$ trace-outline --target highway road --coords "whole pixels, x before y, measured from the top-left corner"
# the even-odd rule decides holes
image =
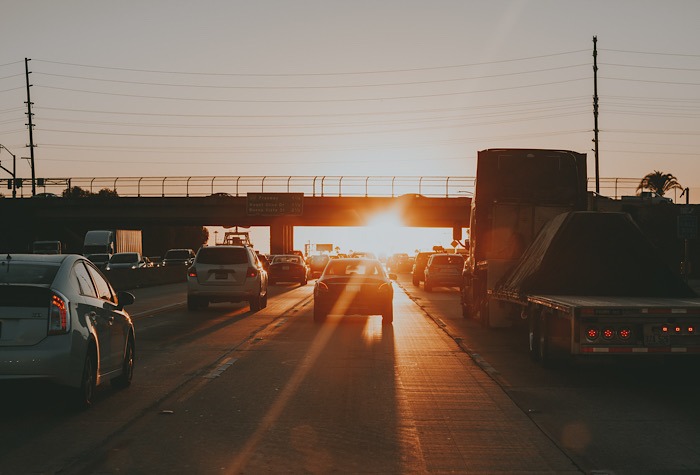
[[[458,290],[441,288],[429,293],[411,285],[409,276],[402,275],[396,288],[394,328],[382,327],[380,317],[330,317],[322,327],[312,323],[312,284],[274,286],[268,307],[253,315],[244,304],[217,304],[195,312],[186,311],[184,283],[136,290],[137,302],[129,308],[137,330],[137,365],[132,387],[122,391],[100,388],[95,406],[84,412],[69,411],[59,393],[49,386],[33,383],[1,385],[0,474],[31,473],[329,473],[495,473],[700,473],[700,383],[697,366],[658,360],[588,361],[546,371],[528,360],[523,329],[487,330],[460,315]]]

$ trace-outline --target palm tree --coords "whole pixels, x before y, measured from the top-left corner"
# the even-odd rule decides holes
[[[659,196],[663,196],[668,191],[675,189],[683,190],[683,188],[677,180],[676,177],[669,173],[663,173],[656,170],[652,173],[650,173],[643,177],[637,188],[638,195],[644,190],[648,190],[654,192]]]

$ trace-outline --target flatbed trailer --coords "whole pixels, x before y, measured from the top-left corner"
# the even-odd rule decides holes
[[[605,354],[610,355],[635,355],[652,354],[663,355],[700,354],[700,298],[692,297],[682,298],[594,296],[530,295],[520,297],[504,293],[492,292],[491,298],[520,306],[529,323],[529,350],[532,357],[546,365],[555,361],[581,355]]]

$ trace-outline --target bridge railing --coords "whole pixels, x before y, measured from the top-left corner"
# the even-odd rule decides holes
[[[329,197],[385,196],[392,197],[408,194],[418,194],[430,197],[472,197],[474,192],[475,177],[463,176],[182,176],[178,177],[109,177],[47,178],[38,180],[37,193],[53,193],[60,196],[69,187],[79,187],[94,194],[104,189],[116,191],[119,196],[150,197],[190,197],[226,194],[233,196],[244,196],[250,192],[302,193],[307,196]],[[623,196],[635,196],[639,178],[599,178],[600,194],[617,199]],[[17,197],[31,197],[30,180],[24,179],[22,187],[17,189]],[[0,179],[0,192],[7,197],[11,196],[11,183],[9,179]],[[588,188],[591,192],[595,189],[595,178],[588,178]]]
[[[180,177],[127,177],[61,178],[41,179],[36,193],[51,193],[62,195],[65,189],[78,187],[91,193],[96,193],[103,189],[114,191],[120,196],[149,197],[191,197],[217,195],[243,196],[251,192],[302,193],[307,196],[328,197],[386,196],[393,197],[408,194],[418,194],[431,197],[449,197],[472,196],[474,188],[474,178],[458,176],[259,176],[184,176]],[[19,189],[18,196],[25,196],[31,193],[31,188],[25,180],[25,187]]]

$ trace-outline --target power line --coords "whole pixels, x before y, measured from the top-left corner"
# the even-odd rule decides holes
[[[431,80],[367,84],[347,85],[296,86],[231,86],[209,85],[166,83],[145,82],[75,76],[60,74],[37,72],[35,74],[47,76],[103,82],[123,84],[142,85],[164,87],[185,87],[189,88],[247,90],[247,89],[260,90],[285,89],[294,90],[332,89],[382,87],[391,86],[391,87],[413,85],[435,84],[466,81],[471,80],[478,80],[538,73],[577,68],[588,66],[587,64],[578,64],[573,65],[526,71],[520,71],[516,72],[458,78]]]
[[[325,117],[394,115],[415,114],[472,110],[520,107],[523,106],[552,103],[580,101],[588,101],[588,96],[574,96],[555,99],[536,100],[495,104],[477,105],[465,107],[449,108],[414,109],[398,111],[354,112],[310,114],[192,114],[155,113],[147,112],[132,112],[97,110],[48,107],[37,107],[39,111],[46,110],[95,114],[107,114],[152,117],[177,117],[200,118],[241,118],[245,119],[262,118],[314,118]]]
[[[672,56],[681,57],[685,57],[700,58],[700,54],[687,54],[675,53],[655,52],[635,51],[629,50],[607,49],[602,48],[601,51],[606,51],[613,52],[634,54],[651,55]]]
[[[99,69],[165,74],[198,75],[233,77],[283,77],[316,76],[335,76],[369,74],[402,73],[420,71],[426,71],[450,69],[524,61],[547,58],[586,52],[588,50],[576,50],[571,51],[503,60],[430,67],[398,69],[343,72],[330,73],[326,72],[296,73],[274,73],[270,74],[260,73],[222,73],[154,70],[100,66],[83,64],[34,59],[34,61],[52,64],[56,64]]]
[[[285,100],[266,99],[262,100],[244,99],[221,99],[190,98],[166,96],[152,96],[144,95],[102,92],[50,86],[35,86],[40,88],[82,93],[133,98],[184,101],[209,102],[242,103],[321,103],[344,102],[373,101],[401,100],[410,99],[442,97],[491,92],[498,92],[521,89],[556,85],[587,80],[589,78],[579,78],[543,83],[470,91],[464,91],[449,93],[442,93],[418,95],[398,96],[390,96],[371,98],[323,99]]]

